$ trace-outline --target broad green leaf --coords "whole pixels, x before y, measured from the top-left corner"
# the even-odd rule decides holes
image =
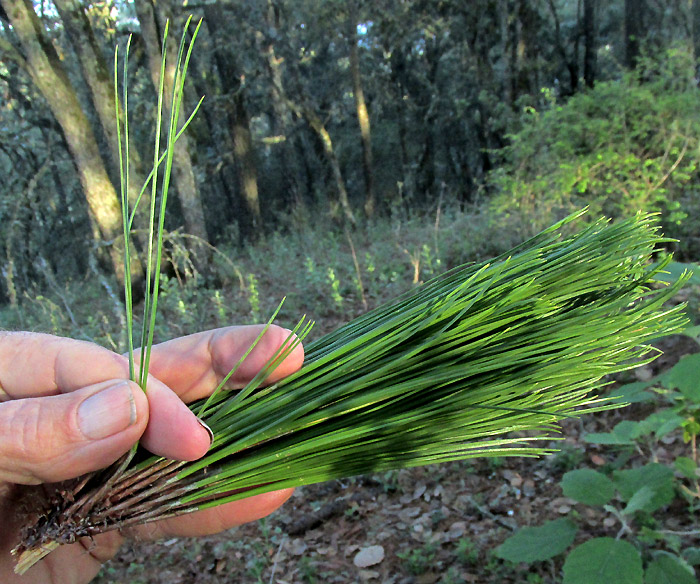
[[[653,400],[655,396],[652,392],[646,389],[651,385],[652,385],[653,381],[643,382],[639,381],[623,385],[610,392],[609,397],[619,402],[634,403],[644,402]]]
[[[584,435],[584,440],[589,443],[612,445],[634,445],[634,439],[639,436],[640,426],[639,422],[624,420],[616,425],[610,433],[592,433]]]
[[[522,562],[529,563],[546,560],[564,552],[573,542],[578,528],[571,520],[563,518],[547,522],[539,527],[523,527],[512,536],[505,540],[495,551],[496,557],[517,563]]]
[[[639,508],[650,513],[670,503],[674,497],[673,472],[669,467],[655,462],[642,467],[615,472],[613,476],[614,484],[625,502],[630,502],[636,493],[646,487],[654,493],[645,505]],[[645,493],[639,497],[646,497]]]
[[[642,584],[643,580],[642,560],[636,548],[628,542],[618,540],[608,537],[602,537],[589,540],[577,547],[568,555],[563,567],[564,576],[562,584]]]
[[[613,482],[606,476],[592,469],[578,469],[566,473],[563,477],[561,484],[564,495],[577,501],[589,505],[605,505],[614,496],[615,492]]]
[[[697,580],[693,568],[682,559],[677,556],[668,553],[664,553],[657,556],[648,566],[645,572],[644,584],[697,584]]]
[[[661,438],[675,429],[680,427],[683,422],[683,418],[668,408],[654,413],[653,413],[640,423],[639,432],[639,437],[651,434],[655,434],[657,438]]]
[[[664,273],[660,273],[656,275],[656,279],[663,282],[672,283],[677,281],[685,271],[692,272],[692,275],[688,281],[688,285],[700,285],[700,265],[692,263],[670,262],[664,269]]]
[[[698,469],[697,465],[691,458],[687,457],[677,457],[674,462],[674,466],[678,472],[679,472],[686,478],[691,479],[695,479],[699,478],[697,473]]]
[[[655,490],[647,484],[634,493],[623,510],[622,513],[626,515],[630,515],[637,511],[641,511],[645,510],[653,505],[653,501],[656,494]]]
[[[700,548],[696,547],[691,547],[683,550],[682,555],[683,560],[690,565],[700,565]]]
[[[698,340],[700,339],[700,325],[696,325],[696,326],[689,327],[682,331],[681,335],[682,334],[691,338]]]
[[[674,366],[666,377],[665,382],[668,386],[679,389],[686,398],[700,404],[700,353],[695,353],[684,357]]]

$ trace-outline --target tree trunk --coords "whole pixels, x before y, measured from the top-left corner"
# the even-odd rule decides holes
[[[361,135],[363,155],[363,168],[365,183],[365,197],[364,210],[367,217],[374,215],[375,205],[374,180],[372,152],[370,121],[364,95],[361,78],[358,50],[357,27],[357,8],[355,0],[350,0],[348,22],[348,36],[350,69],[352,77],[354,98]]]
[[[595,82],[597,57],[596,26],[596,0],[583,0],[583,24],[584,46],[584,65],[583,74],[586,87],[593,89]]]
[[[636,68],[637,63],[640,52],[640,46],[643,36],[643,19],[645,8],[645,0],[625,0],[624,4],[625,52],[625,65],[630,69]]]
[[[239,91],[232,96],[233,102],[232,112],[233,116],[232,127],[234,146],[234,151],[240,186],[240,191],[243,196],[250,221],[246,231],[251,235],[258,233],[262,223],[258,192],[257,169],[253,143],[249,125],[249,119],[243,92]]]
[[[289,107],[298,116],[305,119],[318,138],[323,148],[323,153],[330,167],[335,184],[337,193],[337,203],[340,207],[345,218],[352,226],[356,225],[354,214],[350,205],[345,184],[337,157],[336,157],[331,137],[324,124],[317,114],[309,108],[295,103],[290,100],[282,93],[281,94]]]
[[[205,272],[210,253],[205,243],[209,242],[200,195],[195,179],[193,165],[190,154],[189,141],[185,132],[176,142],[173,155],[173,173],[187,233],[197,239],[188,243],[188,248],[192,255],[191,259],[194,265],[200,272]],[[136,0],[135,5],[141,28],[141,34],[146,50],[152,82],[158,92],[162,58],[161,43],[164,26],[160,26],[154,6],[150,0]],[[172,92],[175,80],[179,35],[171,28],[166,46],[167,58],[165,71],[163,103],[166,111],[169,111],[172,105]],[[179,123],[184,122],[184,112],[181,112]]]
[[[81,73],[89,90],[91,100],[99,121],[107,145],[115,177],[119,176],[119,160],[117,126],[115,118],[115,105],[113,75],[99,47],[83,5],[76,0],[56,0],[54,4],[60,16],[69,40],[79,60]],[[144,167],[137,147],[132,137],[129,154],[129,173],[128,196],[129,202],[134,206],[145,180]],[[146,190],[139,204],[140,211],[136,217],[136,225],[142,233],[147,233],[147,223],[150,192]],[[145,250],[147,243],[147,236],[135,237]],[[120,103],[119,116],[123,125],[123,111]]]
[[[262,222],[259,199],[257,167],[246,102],[245,93],[241,84],[235,56],[231,51],[223,52],[218,44],[214,54],[223,93],[227,98],[225,112],[232,139],[232,150],[234,155],[237,174],[238,190],[242,197],[246,214],[238,219],[241,236],[246,239],[254,238],[259,232]],[[204,10],[207,26],[215,38],[226,33],[219,28],[226,20],[218,2],[205,5]]]
[[[569,72],[570,84],[570,95],[575,94],[578,88],[578,52],[575,47],[573,60],[568,58],[564,41],[562,37],[560,20],[553,0],[548,1],[551,14],[555,24],[555,44],[564,64]]]
[[[256,36],[271,82],[270,99],[274,113],[273,120],[273,131],[276,136],[280,136],[284,138],[280,145],[282,158],[283,176],[283,190],[289,203],[296,205],[303,205],[302,186],[303,181],[299,171],[301,164],[293,141],[290,135],[293,124],[291,111],[283,96],[284,92],[283,73],[282,67],[284,60],[277,57],[273,40],[276,36],[276,32],[280,29],[280,14],[271,0],[268,0],[267,10],[265,14],[265,22],[268,34],[259,31]],[[307,193],[311,193],[312,189],[306,188]],[[275,34],[269,34],[273,30]]]
[[[119,244],[122,231],[122,223],[119,199],[109,178],[92,129],[64,70],[61,65],[59,57],[50,41],[45,37],[42,25],[28,0],[0,0],[20,41],[29,72],[33,81],[46,100],[53,114],[61,127],[67,144],[79,175],[91,216],[98,228],[101,240],[108,243],[112,266],[120,285],[124,284],[124,268],[123,245]],[[139,283],[144,272],[138,258],[134,253],[130,267],[132,279]]]

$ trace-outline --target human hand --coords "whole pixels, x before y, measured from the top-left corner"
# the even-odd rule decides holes
[[[207,431],[184,404],[209,394],[260,334],[261,326],[219,328],[153,346],[146,394],[128,378],[128,359],[91,343],[36,333],[0,333],[0,526],[0,583],[78,584],[88,582],[98,573],[101,564],[114,556],[126,536],[146,540],[172,536],[194,536],[215,533],[268,515],[290,497],[292,489],[263,494],[184,516],[155,522],[122,532],[110,532],[60,547],[21,577],[14,575],[11,550],[18,542],[21,518],[17,508],[29,493],[44,493],[37,485],[69,479],[106,466],[118,459],[137,441],[155,454],[182,460],[193,460],[205,455],[211,442]],[[287,330],[272,325],[226,385],[239,389],[258,372],[289,335]],[[269,377],[271,383],[296,371],[304,360],[300,344]]]

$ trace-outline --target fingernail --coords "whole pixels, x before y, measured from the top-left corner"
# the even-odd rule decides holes
[[[213,444],[214,438],[214,434],[212,430],[202,419],[198,418],[197,419],[197,420],[204,429],[208,432],[210,439],[210,445]]]
[[[78,424],[81,431],[86,438],[93,440],[103,439],[126,429],[135,423],[137,418],[135,401],[129,383],[122,381],[87,398],[78,408]]]

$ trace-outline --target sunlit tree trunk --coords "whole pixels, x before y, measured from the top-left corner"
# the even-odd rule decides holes
[[[290,100],[282,93],[280,97],[284,98],[289,108],[306,121],[316,135],[322,147],[323,154],[330,168],[336,189],[337,203],[341,210],[343,215],[348,223],[355,226],[356,220],[350,204],[345,184],[330,134],[322,121],[314,111],[307,107],[295,103]]]
[[[76,0],[55,0],[54,4],[59,14],[69,40],[79,60],[81,73],[89,90],[90,97],[106,142],[115,176],[118,176],[119,162],[117,128],[115,117],[115,106],[113,74],[101,51],[85,11],[84,5]],[[145,179],[143,166],[138,149],[134,143],[132,133],[132,141],[129,153],[129,176],[128,195],[130,203],[135,204]],[[149,192],[145,191],[140,203],[141,212],[137,214],[136,222],[142,233],[146,233],[146,227]],[[147,238],[143,235],[137,238],[144,246]],[[123,124],[123,112],[120,105],[120,118]]]
[[[21,44],[29,73],[33,81],[46,100],[54,116],[60,125],[79,176],[92,218],[99,231],[100,243],[108,243],[112,266],[119,282],[123,285],[124,260],[121,239],[121,212],[117,194],[105,168],[94,133],[62,66],[59,57],[50,41],[45,36],[42,25],[29,0],[0,0],[2,5]],[[138,258],[133,255],[130,267],[133,279],[140,281],[143,271]]]
[[[375,206],[374,177],[373,167],[370,120],[364,96],[361,77],[358,50],[357,27],[357,9],[355,0],[350,0],[349,5],[348,28],[348,35],[350,68],[353,85],[353,93],[361,135],[363,154],[363,167],[365,183],[365,196],[364,211],[369,218],[374,214]]]

